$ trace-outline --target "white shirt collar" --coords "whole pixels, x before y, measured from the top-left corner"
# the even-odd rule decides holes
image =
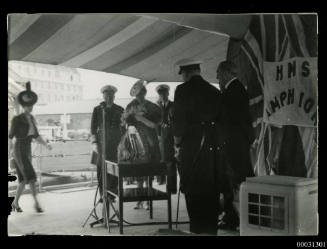
[[[160,101],[162,105],[162,106],[166,107],[168,105],[169,101],[168,99],[166,102],[162,101]]]
[[[236,77],[232,78],[230,81],[229,80],[225,86],[225,88],[226,90],[231,83],[233,81],[238,78]]]

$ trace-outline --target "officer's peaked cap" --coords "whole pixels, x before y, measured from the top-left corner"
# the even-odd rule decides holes
[[[101,93],[103,93],[105,91],[111,91],[115,93],[117,92],[117,88],[111,85],[106,85],[101,88]]]
[[[169,91],[170,89],[171,88],[167,85],[165,84],[161,84],[157,86],[155,90],[158,92],[164,90],[165,90]]]
[[[179,75],[180,73],[181,75],[181,70],[185,67],[195,65],[199,65],[203,63],[201,60],[196,60],[188,58],[184,58],[186,59],[182,59],[176,62],[175,65],[180,67]]]

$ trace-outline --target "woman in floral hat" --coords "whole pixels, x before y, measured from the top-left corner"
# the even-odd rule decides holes
[[[149,158],[150,162],[160,162],[161,157],[158,138],[157,131],[158,126],[161,120],[161,112],[160,107],[153,103],[149,101],[145,98],[147,91],[143,80],[140,80],[135,83],[131,89],[130,95],[136,98],[127,105],[124,115],[123,113],[123,122],[129,125],[134,125],[140,135],[144,148],[145,152]],[[137,178],[138,187],[142,188],[146,179],[142,177]],[[139,201],[134,209],[139,209],[143,207],[143,203]],[[148,210],[149,206],[147,205],[146,209]]]

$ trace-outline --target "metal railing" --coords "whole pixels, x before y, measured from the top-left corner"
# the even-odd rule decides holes
[[[69,149],[66,153],[57,149],[53,151],[48,152],[42,145],[37,144],[33,144],[32,155],[32,160],[34,160],[33,165],[37,173],[39,189],[40,192],[43,191],[43,186],[44,182],[42,176],[48,173],[61,172],[70,172],[91,171],[91,179],[87,183],[92,185],[95,181],[94,176],[94,172],[96,169],[96,167],[90,163],[91,152],[74,153],[69,153]],[[83,157],[88,155],[87,159],[89,166],[87,167],[78,167],[74,169],[71,165],[77,166],[81,163],[75,163],[71,161],[69,165],[61,165],[62,167],[67,166],[69,168],[62,169],[58,169],[54,168],[52,169],[48,167],[48,170],[45,170],[44,164],[48,162],[44,159],[66,159],[72,157]],[[64,144],[71,143],[74,147],[74,141],[69,141]],[[84,163],[86,164],[86,159]],[[62,183],[58,185],[63,185]],[[54,144],[59,142],[55,142]],[[60,164],[60,160],[58,163]]]

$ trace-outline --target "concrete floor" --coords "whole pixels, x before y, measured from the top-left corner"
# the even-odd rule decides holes
[[[104,236],[120,235],[119,229],[116,225],[112,225],[110,232],[102,225],[97,225],[92,228],[88,225],[95,220],[91,217],[84,228],[82,226],[93,207],[94,196],[96,189],[95,187],[81,187],[77,188],[73,188],[43,192],[39,194],[39,199],[42,206],[45,211],[44,213],[36,213],[33,207],[33,201],[32,196],[26,194],[21,197],[20,205],[24,212],[20,213],[12,212],[8,218],[8,236],[17,236],[29,234],[64,235],[81,235]],[[126,221],[134,223],[141,222],[159,221],[160,222],[167,221],[167,201],[153,201],[154,213],[154,219],[150,221],[149,212],[144,209],[140,210],[134,210],[135,203],[124,203],[124,216]],[[124,226],[124,235],[142,236],[147,235],[158,235],[158,230],[167,229],[168,225],[162,225],[132,226]],[[188,221],[188,218],[183,194],[181,194],[180,204],[179,221]],[[173,221],[176,220],[177,195],[172,195],[172,213]],[[239,232],[235,232],[219,230],[217,236],[239,236]],[[178,225],[178,230],[187,231],[190,229],[188,224]],[[97,212],[98,216],[101,216],[102,205],[98,205]],[[154,186],[160,189],[165,186]],[[174,224],[172,229],[176,229]]]

